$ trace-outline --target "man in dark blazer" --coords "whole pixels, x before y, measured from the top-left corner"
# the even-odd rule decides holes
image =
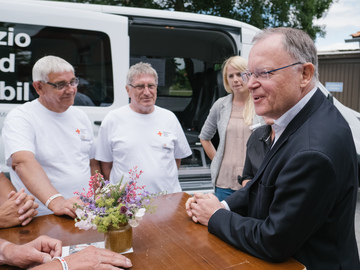
[[[275,262],[283,261],[291,257],[295,258],[310,270],[360,269],[359,257],[354,230],[354,220],[357,191],[357,163],[355,147],[349,126],[338,111],[316,87],[318,80],[316,48],[309,36],[302,31],[289,28],[275,28],[262,31],[254,39],[255,43],[249,55],[248,71],[242,75],[252,94],[257,114],[273,118],[275,134],[274,142],[253,180],[225,200],[220,202],[211,194],[196,194],[186,202],[187,213],[194,221],[208,226],[209,232],[242,250],[262,259]]]

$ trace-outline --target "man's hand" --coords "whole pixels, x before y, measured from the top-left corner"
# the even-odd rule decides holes
[[[132,266],[131,261],[127,258],[121,254],[115,253],[109,250],[105,249],[96,248],[92,246],[90,246],[78,252],[66,257],[64,257],[68,265],[69,269],[75,270],[86,269],[96,269],[100,270],[111,269],[120,269],[114,267],[123,267],[128,268]]]
[[[79,196],[75,196],[68,199],[63,199],[65,198],[61,197],[56,198],[50,202],[48,206],[50,210],[54,212],[55,215],[67,215],[73,218],[77,217],[75,212],[76,210],[74,207],[74,203],[78,203],[76,204],[81,205],[85,204],[77,197]]]
[[[217,197],[212,194],[195,193],[193,197],[188,199],[185,205],[186,210],[189,217],[191,217],[194,222],[196,223],[198,222],[206,226],[208,225],[208,222],[211,217],[215,211],[221,208],[224,208],[223,204],[217,199]]]
[[[16,226],[21,224],[23,226],[27,225],[38,213],[37,209],[38,207],[38,203],[34,202],[35,198],[31,195],[27,195],[22,188],[19,192],[12,191],[9,193],[8,198],[0,207],[0,228],[6,228]]]
[[[2,258],[1,262],[4,264],[13,265],[23,268],[26,268],[51,261],[52,257],[60,256],[62,251],[62,246],[61,241],[51,238],[47,236],[41,236],[36,239],[30,242],[23,245],[18,245],[8,242],[3,243],[0,248],[0,253],[2,254]]]
[[[185,205],[186,211],[189,217],[191,217],[194,222],[197,223],[198,221],[195,215],[194,216],[191,208],[191,204],[196,203],[196,198],[208,198],[208,196],[202,193],[196,193],[193,195],[195,196],[188,199]]]
[[[189,217],[193,219],[195,223],[198,221],[195,221],[191,210],[191,205],[192,203],[196,203],[195,198],[196,197],[193,197],[189,198],[185,204],[186,211]]]

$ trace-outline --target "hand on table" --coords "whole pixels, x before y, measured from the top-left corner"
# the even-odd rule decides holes
[[[61,241],[51,238],[47,236],[41,236],[30,242],[23,245],[18,245],[5,241],[1,244],[0,251],[1,262],[5,264],[17,266],[22,268],[26,268],[45,263],[51,261],[53,257],[60,256],[62,251],[62,246]]]
[[[75,212],[76,210],[74,207],[74,203],[81,205],[85,204],[77,197],[79,196],[75,196],[68,199],[63,199],[65,198],[61,197],[56,198],[50,202],[48,206],[50,210],[52,210],[53,211],[55,215],[67,215],[73,218],[77,217]]]
[[[39,204],[33,201],[35,200],[34,196],[26,194],[23,188],[18,191],[19,192],[12,191],[9,193],[8,198],[0,207],[0,228],[6,228],[16,226],[21,224],[23,226],[27,225],[38,213],[37,209]]]
[[[27,268],[36,266],[33,270],[63,269],[59,261],[52,258],[61,256],[62,250],[62,245],[61,241],[45,236],[41,236],[30,242],[22,245],[17,245],[7,241],[0,239],[0,264],[13,265],[22,268]],[[103,249],[90,246],[85,249],[64,258],[70,270],[86,270],[93,269],[100,270],[121,269],[118,267],[123,267],[128,268],[132,266],[131,261],[123,255],[104,249]]]
[[[192,218],[192,220],[196,223],[198,222],[206,226],[208,226],[208,222],[211,217],[217,209],[224,208],[223,204],[219,201],[215,195],[211,194],[196,193],[195,192],[194,197],[189,198],[186,203],[185,206],[188,216]]]
[[[116,253],[106,249],[97,248],[92,246],[90,246],[78,252],[64,258],[70,270],[89,270],[87,269],[105,270],[109,269],[119,270],[118,266],[119,267],[123,267],[128,268],[132,266],[131,261],[123,255]]]

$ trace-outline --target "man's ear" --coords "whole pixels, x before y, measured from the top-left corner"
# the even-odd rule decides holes
[[[315,70],[315,68],[313,64],[308,62],[304,64],[303,65],[302,75],[301,82],[301,87],[306,87],[312,80],[314,76]]]
[[[39,96],[42,96],[44,93],[43,87],[44,87],[42,82],[40,81],[35,81],[34,83],[33,81],[33,86]]]
[[[130,88],[127,84],[126,86],[126,90],[128,94],[129,98],[130,96]]]

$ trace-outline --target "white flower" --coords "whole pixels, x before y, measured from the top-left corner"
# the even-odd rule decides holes
[[[128,222],[131,227],[135,227],[139,226],[139,220],[142,220],[143,215],[144,216],[146,209],[144,208],[140,208],[135,214],[133,218],[128,221]]]
[[[139,223],[137,219],[129,219],[129,221],[128,222],[131,227],[136,227],[140,224]]]
[[[135,215],[136,220],[142,220],[143,215],[144,216],[146,209],[144,208],[140,208],[135,214]]]
[[[92,213],[88,213],[88,214],[87,218],[84,211],[78,208],[77,210],[76,208],[76,214],[79,221],[78,220],[75,224],[75,227],[77,227],[80,229],[88,230],[91,229],[97,229],[97,226],[91,222],[95,219],[95,217]]]

